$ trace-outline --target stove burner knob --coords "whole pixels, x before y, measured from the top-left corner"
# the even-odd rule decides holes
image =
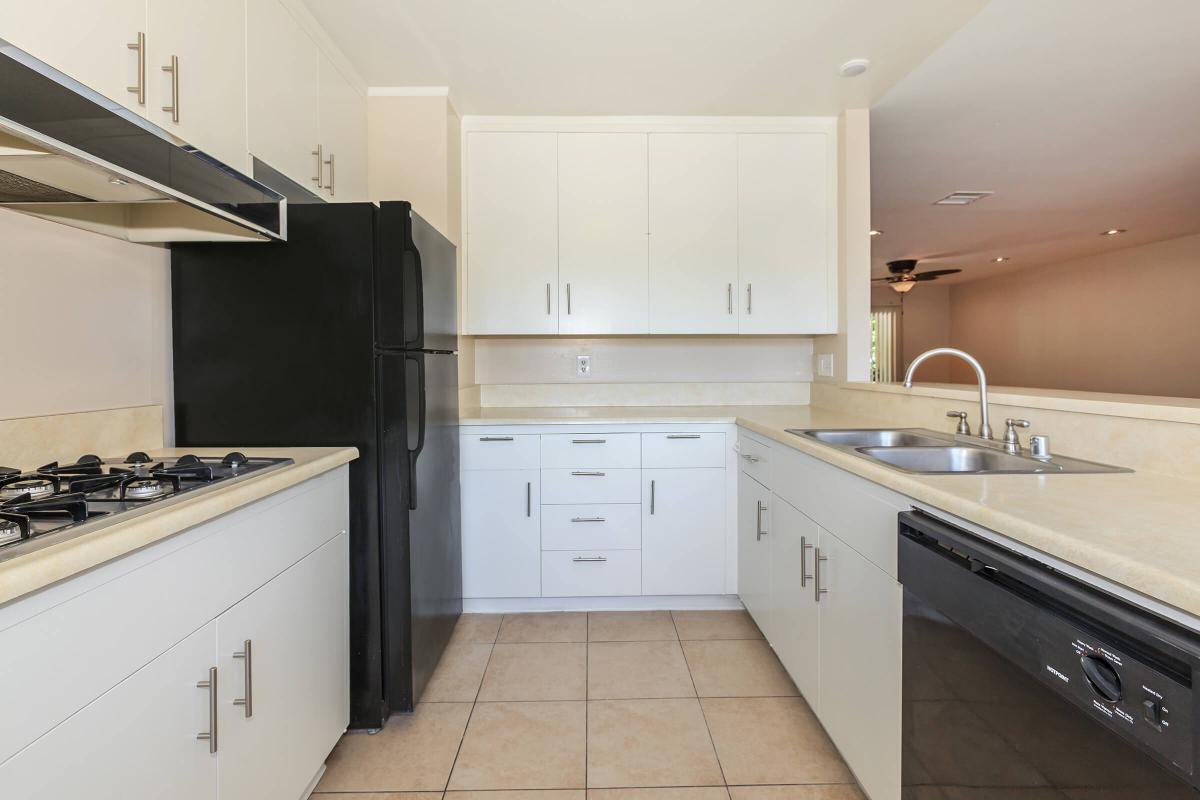
[[[127,456],[123,463],[137,465],[149,463],[151,459],[149,455],[142,451],[136,451]]]
[[[238,451],[234,451],[227,454],[222,460],[222,465],[236,469],[245,466],[249,459],[242,453]]]
[[[102,460],[99,456],[92,454],[86,454],[81,456],[77,459],[76,464],[82,465],[91,464],[101,464]]]
[[[182,466],[201,463],[200,458],[193,454],[186,454],[177,458],[175,461],[175,466]]]
[[[1081,658],[1081,664],[1088,683],[1094,692],[1106,701],[1115,703],[1122,698],[1122,688],[1120,676],[1108,660],[1100,656],[1092,655],[1086,655]]]

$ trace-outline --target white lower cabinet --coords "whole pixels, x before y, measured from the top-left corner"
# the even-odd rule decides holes
[[[348,617],[343,599],[348,595],[348,551],[344,535],[323,546],[221,615],[217,621],[217,642],[220,754],[219,795],[224,798],[254,798],[258,800],[294,800],[302,796],[312,776],[288,767],[292,764],[320,764],[336,743],[343,729],[348,685],[348,663],[338,648],[328,647],[329,642],[348,641]]]
[[[463,590],[465,598],[494,598],[537,597],[541,594],[540,477],[537,469],[490,470],[464,470],[461,475],[463,558]]]
[[[770,518],[771,491],[743,472],[739,472],[738,497],[738,584],[741,601],[765,634],[774,628],[769,618],[771,581],[770,554],[772,541],[770,532],[766,528]]]
[[[542,553],[542,597],[555,597],[588,596],[588,597],[638,595],[641,587],[641,554],[635,550],[581,550],[577,551],[548,551]]]
[[[820,709],[818,647],[822,609],[816,598],[813,577],[815,550],[821,540],[821,532],[815,522],[781,499],[772,497],[771,505],[770,554],[769,637],[777,654],[799,689],[818,713]]]
[[[695,469],[642,469],[642,521],[643,593],[649,595],[701,595],[722,594],[725,590],[725,470],[713,468]]]
[[[0,766],[0,796],[25,800],[63,800],[67,798],[88,798],[92,800],[127,800],[171,797],[180,800],[213,800],[217,790],[218,763],[206,741],[196,739],[196,734],[210,731],[208,689],[196,685],[209,679],[209,669],[215,665],[216,622],[210,622]]]
[[[901,698],[902,592],[900,584],[828,531],[821,531],[820,550],[820,588],[825,591],[820,600],[820,632],[817,649],[820,663],[819,717],[871,800],[899,799],[901,735]]]

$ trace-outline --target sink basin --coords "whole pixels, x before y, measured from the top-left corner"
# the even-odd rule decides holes
[[[1061,466],[1012,455],[1001,451],[967,446],[933,446],[911,447],[857,447],[859,453],[905,471],[924,474],[1001,473],[1059,473],[1063,471]]]
[[[853,429],[831,430],[811,430],[789,429],[789,433],[807,437],[830,445],[853,448],[870,447],[884,447],[889,448],[902,447],[944,446],[948,444],[947,440],[904,429]]]

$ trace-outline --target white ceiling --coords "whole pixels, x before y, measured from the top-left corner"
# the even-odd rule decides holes
[[[447,86],[460,114],[565,115],[824,115],[873,103],[985,4],[984,0],[587,0],[305,0],[310,10],[371,86]],[[844,79],[836,74],[841,63],[856,56],[871,59],[873,68],[860,78]]]
[[[994,0],[884,96],[872,111],[872,224],[885,234],[872,240],[875,274],[887,274],[882,263],[894,258],[922,258],[921,268],[962,267],[965,273],[942,280],[968,280],[1200,231],[1200,1],[1188,0]],[[955,190],[993,190],[996,195],[965,207],[933,206],[932,202]],[[1109,227],[1129,229],[1123,236],[1098,235]],[[989,262],[1000,254],[1013,259],[1004,265]]]

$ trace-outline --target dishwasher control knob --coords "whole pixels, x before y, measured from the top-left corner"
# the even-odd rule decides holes
[[[1122,697],[1120,677],[1112,665],[1103,657],[1095,655],[1086,655],[1081,658],[1081,664],[1086,678],[1093,691],[1103,699],[1109,702],[1118,702]]]

